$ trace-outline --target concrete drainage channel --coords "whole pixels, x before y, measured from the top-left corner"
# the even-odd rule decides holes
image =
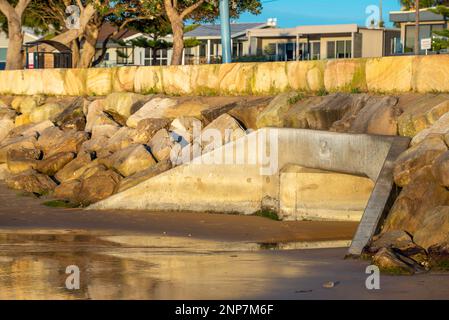
[[[394,194],[393,163],[399,155],[407,149],[410,142],[409,138],[355,134],[345,134],[310,130],[266,128],[252,133],[242,138],[146,181],[131,189],[113,196],[88,208],[91,209],[115,209],[210,212],[250,214],[262,210],[275,210],[283,220],[320,220],[361,221],[347,255],[358,256],[379,228]]]

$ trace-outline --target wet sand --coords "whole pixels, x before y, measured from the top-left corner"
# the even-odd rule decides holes
[[[365,287],[367,261],[343,260],[347,248],[311,250],[296,250],[311,241],[347,240],[351,238],[357,225],[353,223],[294,222],[276,222],[265,218],[189,213],[108,212],[85,211],[77,209],[55,209],[43,207],[40,200],[27,197],[17,197],[15,193],[0,185],[0,289],[0,299],[449,299],[449,274],[427,274],[410,277],[381,276],[381,290],[369,291]],[[66,290],[66,267],[75,264],[80,269],[81,289],[73,291]],[[333,289],[324,288],[323,284],[331,280],[337,284]]]

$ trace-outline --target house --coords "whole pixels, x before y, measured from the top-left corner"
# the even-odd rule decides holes
[[[5,32],[0,32],[0,70],[4,70],[6,65],[6,60],[9,41],[8,36]],[[24,41],[25,45],[27,43],[32,42],[38,39],[38,36],[34,34],[31,30],[28,30],[24,28],[23,32],[24,36]]]
[[[416,11],[398,11],[390,12],[390,21],[400,26],[401,34],[400,39],[401,47],[398,53],[414,53],[415,31],[415,27],[416,23],[415,20]],[[420,10],[420,25],[419,29],[420,39],[430,38],[434,38],[434,31],[439,31],[448,29],[448,21],[441,15],[435,14],[427,8]],[[420,52],[424,54],[424,51]]]
[[[400,38],[400,32],[398,29],[372,28],[361,27],[355,24],[343,24],[339,25],[328,25],[300,26],[293,28],[277,28],[257,30],[248,30],[247,35],[249,46],[249,54],[255,56],[268,56],[275,61],[312,60],[349,58],[376,57],[388,56],[394,54],[394,48],[395,38]]]
[[[117,43],[117,41],[128,42],[133,39],[144,37],[150,38],[149,36],[129,29],[125,29],[112,37],[107,43],[107,49],[105,57],[100,66],[106,67],[130,65],[169,65],[171,60],[172,53],[172,49],[163,49],[157,51],[157,57],[153,59],[153,53],[151,49],[134,47],[130,45],[123,46],[123,43]],[[197,47],[186,48],[184,54],[183,64],[195,64],[216,63],[221,61],[221,25],[218,24],[200,25],[193,30],[185,33],[185,39],[197,39],[200,43]],[[231,33],[233,58],[237,58],[249,54],[249,46],[247,35],[249,30],[256,30],[274,27],[273,22],[268,22],[264,23],[231,23]],[[115,30],[112,25],[106,24],[100,31],[100,35],[96,46],[97,50],[96,59],[100,56],[105,41]],[[165,40],[172,43],[172,36],[168,35]]]

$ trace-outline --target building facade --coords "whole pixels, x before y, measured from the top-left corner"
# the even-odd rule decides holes
[[[271,60],[278,61],[311,60],[353,58],[391,56],[394,52],[394,48],[395,38],[400,38],[400,31],[397,29],[373,28],[364,28],[354,24],[339,25],[299,26],[295,28],[281,29],[280,28],[264,30],[250,30],[247,35],[249,43],[249,49],[250,55],[256,56],[270,56]]]
[[[6,60],[9,40],[7,34],[4,32],[0,32],[0,70],[4,70],[6,65]],[[24,44],[37,40],[39,38],[35,34],[30,31],[26,30],[23,31],[24,37]]]
[[[415,30],[416,23],[415,20],[416,11],[396,11],[394,12],[390,12],[390,20],[399,26],[401,31],[400,42],[400,47],[397,53],[406,54],[414,54]],[[428,9],[422,9],[420,12],[419,40],[431,38],[435,37],[434,32],[448,29],[448,21],[443,16],[434,13]],[[421,54],[425,53],[425,51],[421,50]]]

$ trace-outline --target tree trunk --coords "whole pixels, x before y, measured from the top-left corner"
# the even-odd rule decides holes
[[[73,68],[78,68],[79,61],[80,59],[80,47],[79,40],[77,39],[73,40],[71,45],[72,55],[72,64]]]
[[[20,18],[15,14],[8,19],[8,34],[9,40],[8,45],[6,66],[6,70],[19,70],[24,68],[24,57],[22,52],[23,40],[22,27]]]
[[[79,68],[89,68],[93,63],[96,52],[96,44],[98,39],[99,33],[99,28],[93,25],[89,25],[86,29],[86,34],[85,41],[82,48],[81,53],[81,57],[79,63]]]
[[[173,65],[182,65],[184,46],[184,25],[183,21],[180,19],[174,23],[172,23],[173,35],[173,53],[171,63]]]

